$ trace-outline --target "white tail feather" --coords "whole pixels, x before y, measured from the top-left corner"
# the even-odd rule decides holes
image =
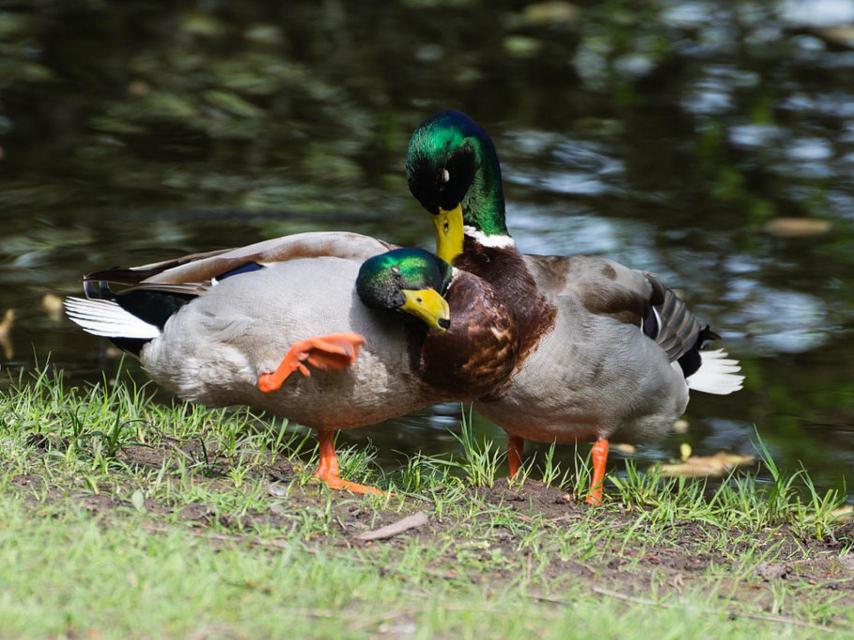
[[[736,375],[742,370],[737,360],[729,358],[727,353],[721,349],[712,351],[700,351],[701,361],[700,368],[692,375],[687,378],[688,387],[693,390],[718,395],[728,395],[742,388],[744,375]]]
[[[112,301],[97,299],[89,300],[73,297],[65,298],[64,305],[68,318],[77,324],[85,331],[91,334],[105,337],[150,339],[158,337],[161,333],[158,327],[144,321],[125,310],[118,304]]]

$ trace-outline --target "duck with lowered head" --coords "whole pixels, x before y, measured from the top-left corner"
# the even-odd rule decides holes
[[[685,303],[654,276],[597,256],[542,256],[521,254],[507,230],[500,164],[491,138],[477,123],[461,112],[445,111],[426,119],[411,136],[406,159],[407,180],[412,194],[432,216],[436,232],[437,254],[460,270],[476,275],[493,286],[503,304],[512,311],[518,326],[518,357],[508,384],[475,403],[475,408],[509,433],[508,459],[511,475],[519,468],[524,440],[563,444],[592,440],[593,473],[587,502],[600,504],[610,438],[618,437],[622,441],[641,441],[664,437],[687,407],[690,390],[725,395],[741,389],[743,378],[738,363],[721,350],[705,350],[708,342],[719,337],[698,322]]]

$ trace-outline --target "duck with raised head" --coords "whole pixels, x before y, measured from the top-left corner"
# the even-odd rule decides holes
[[[317,430],[320,446],[319,478],[331,488],[361,493],[380,493],[377,489],[341,479],[334,447],[334,432],[398,417],[434,403],[475,398],[503,382],[515,366],[515,316],[503,307],[490,286],[472,274],[457,270],[427,251],[395,248],[374,238],[351,233],[323,232],[291,235],[241,248],[194,255],[140,267],[99,271],[83,278],[88,299],[66,299],[67,316],[89,333],[110,338],[116,345],[136,356],[154,380],[183,399],[211,406],[245,405],[293,420]],[[402,313],[409,319],[401,322],[393,315]]]
[[[461,112],[445,111],[426,119],[411,136],[405,169],[411,193],[434,218],[438,254],[457,268],[476,275],[493,286],[504,305],[512,310],[518,325],[518,358],[509,383],[478,401],[474,407],[509,433],[508,459],[511,475],[519,469],[524,440],[563,444],[592,440],[593,473],[587,502],[600,505],[609,441],[614,436],[623,441],[645,441],[665,436],[688,405],[689,390],[726,395],[741,388],[740,366],[722,350],[706,351],[706,342],[719,337],[698,322],[685,303],[652,275],[597,256],[542,256],[521,254],[507,230],[500,164],[491,138],[477,123]]]

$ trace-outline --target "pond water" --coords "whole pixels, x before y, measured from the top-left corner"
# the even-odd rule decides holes
[[[157,3],[32,0],[23,12],[0,10],[0,310],[15,308],[16,324],[0,347],[3,368],[31,367],[48,356],[75,382],[98,379],[101,369],[114,367],[102,343],[41,306],[45,294],[76,294],[81,273],[113,265],[129,265],[311,229],[347,229],[430,248],[430,221],[409,196],[401,168],[408,135],[422,118],[448,106],[472,113],[494,137],[504,166],[509,226],[522,250],[534,253],[600,253],[654,273],[684,294],[700,317],[720,330],[728,350],[742,361],[748,377],[744,391],[730,397],[695,396],[688,411],[689,433],[637,450],[641,461],[673,458],[684,440],[699,453],[752,452],[757,431],[780,463],[791,470],[802,462],[821,487],[841,487],[854,468],[854,3],[837,0],[729,2],[653,2],[541,3],[411,0],[383,3],[178,2],[165,9]],[[442,452],[457,446],[447,429],[458,424],[459,407],[443,406],[376,428],[346,434],[346,440],[373,439],[385,461],[402,452]],[[811,236],[767,226],[779,217],[815,218]]]

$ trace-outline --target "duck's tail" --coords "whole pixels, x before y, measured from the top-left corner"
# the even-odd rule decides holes
[[[717,395],[727,395],[742,389],[744,376],[739,374],[741,368],[738,361],[729,357],[723,348],[711,351],[698,351],[700,359],[700,364],[696,371],[686,378],[689,389]]]
[[[85,299],[74,297],[67,297],[64,302],[67,317],[89,334],[111,338],[119,338],[141,340],[149,340],[162,335],[159,327],[140,318],[125,309],[115,301],[103,299]]]
[[[708,342],[721,338],[707,325],[704,329],[683,300],[678,297],[674,291],[665,287],[652,275],[645,274],[654,291],[653,303],[641,324],[642,332],[655,341],[664,350],[674,367],[678,366],[684,376],[689,389],[712,394],[726,395],[742,389],[744,376],[738,375],[741,370],[740,364],[721,349],[711,351],[705,350]]]

